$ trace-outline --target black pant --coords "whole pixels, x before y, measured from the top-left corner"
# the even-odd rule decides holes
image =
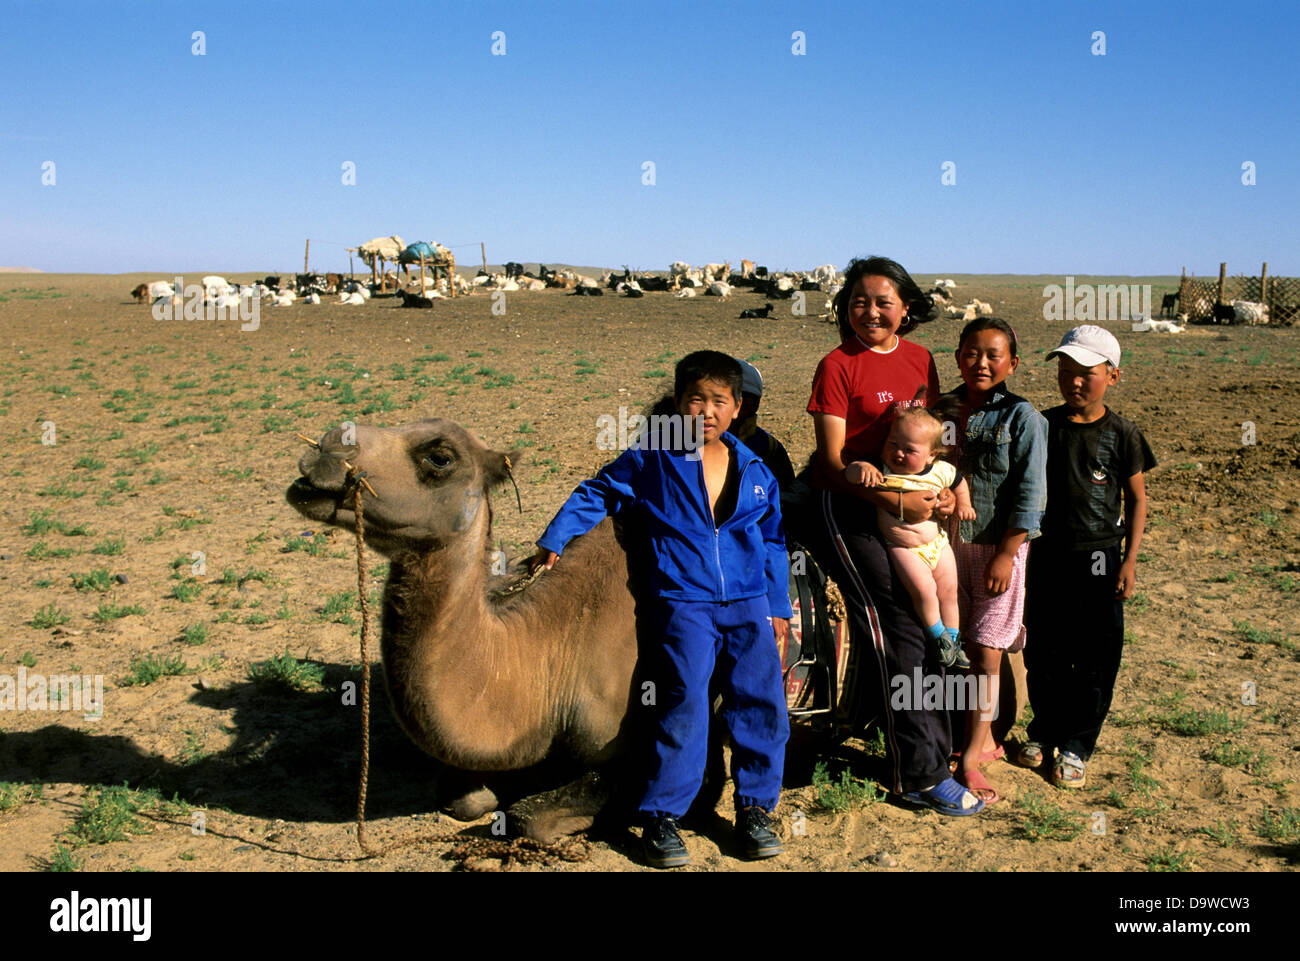
[[[928,788],[947,779],[951,736],[946,709],[925,709],[918,703],[911,709],[891,708],[891,693],[901,677],[910,685],[915,667],[941,676],[944,668],[927,659],[925,635],[905,586],[895,579],[884,544],[877,528],[875,507],[867,501],[848,495],[819,492],[822,545],[812,545],[822,566],[838,584],[848,607],[853,643],[858,651],[855,695],[863,708],[875,710],[883,725],[895,792],[908,792]]]
[[[1031,547],[1026,586],[1026,612],[1027,641],[1024,653],[1029,698],[1034,716],[1028,728],[1029,739],[1076,754],[1086,761],[1091,756],[1110,706],[1122,655],[1124,630],[1122,602],[1115,597],[1121,555],[1119,545],[1098,549],[1060,550],[1040,537]]]

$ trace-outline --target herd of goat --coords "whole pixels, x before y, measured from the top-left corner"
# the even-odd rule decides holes
[[[381,283],[363,282],[339,273],[302,273],[291,276],[268,276],[249,284],[233,283],[216,274],[203,277],[200,284],[204,304],[219,307],[236,307],[242,298],[269,299],[272,306],[289,306],[297,302],[315,305],[324,297],[337,294],[342,305],[361,305],[374,295],[399,297],[404,307],[432,307],[435,300],[450,296],[449,283],[454,285],[454,294],[469,294],[476,290],[513,292],[526,290],[563,289],[575,296],[602,296],[606,290],[630,298],[642,297],[647,291],[675,292],[680,298],[699,294],[728,298],[736,289],[748,289],[774,300],[791,298],[803,291],[838,292],[839,275],[830,264],[808,272],[770,272],[745,260],[741,272],[732,274],[730,263],[709,264],[698,269],[682,262],[673,263],[667,275],[647,272],[636,273],[625,267],[621,273],[608,271],[598,280],[568,268],[553,269],[541,264],[535,273],[514,262],[506,264],[504,272],[479,271],[475,277],[427,275],[400,285],[397,274],[389,270]],[[170,281],[157,281],[138,285],[130,294],[137,302],[153,304],[161,300],[181,301],[187,294]],[[745,316],[767,317],[772,308],[771,304],[745,312]]]
[[[249,284],[233,283],[218,275],[204,276],[198,286],[203,290],[203,304],[223,308],[237,307],[242,298],[270,298],[273,306],[289,306],[300,299],[306,304],[319,305],[323,296],[338,294],[341,303],[349,305],[363,305],[373,294],[372,286],[336,273],[325,274],[308,273],[295,275],[292,283],[284,283],[281,276],[269,276]],[[154,304],[160,301],[170,301],[178,306],[187,293],[168,280],[140,284],[130,292],[137,302]]]
[[[828,317],[833,298],[839,292],[842,276],[833,265],[823,265],[810,271],[773,272],[746,259],[734,274],[729,263],[713,263],[697,268],[680,261],[672,263],[667,273],[607,271],[599,280],[567,268],[553,269],[541,264],[535,273],[514,262],[506,263],[504,272],[492,273],[482,269],[472,279],[457,275],[451,281],[459,295],[479,290],[504,291],[564,289],[574,296],[603,296],[607,290],[630,299],[642,297],[648,292],[673,292],[679,299],[700,295],[726,298],[739,289],[764,295],[769,302],[763,306],[742,310],[740,318],[769,318],[777,300],[787,300],[813,292],[826,294],[822,317]],[[216,275],[202,277],[203,304],[218,307],[237,307],[241,298],[268,298],[272,306],[290,306],[299,301],[313,306],[322,303],[322,297],[337,295],[342,305],[362,305],[373,296],[389,294],[400,298],[402,307],[429,308],[448,293],[446,276],[425,276],[402,287],[395,272],[388,272],[382,284],[362,282],[339,273],[298,273],[291,278],[271,275],[250,284],[232,283]],[[992,306],[977,299],[961,308],[952,303],[953,280],[937,280],[929,292],[933,307],[926,320],[945,316],[967,319],[992,313]],[[170,299],[176,304],[185,296],[172,282],[159,281],[136,286],[131,297],[144,304]]]
[[[810,271],[772,272],[745,259],[739,272],[732,272],[730,263],[711,263],[698,268],[679,261],[672,264],[667,273],[635,272],[624,266],[622,272],[606,271],[598,280],[569,268],[553,269],[539,263],[537,272],[525,270],[522,264],[509,261],[501,273],[482,269],[470,279],[460,275],[449,278],[456,294],[469,294],[476,290],[508,292],[562,288],[574,296],[603,296],[606,291],[629,298],[641,298],[648,292],[670,292],[680,299],[701,295],[727,298],[740,289],[762,294],[770,303],[742,311],[741,318],[769,318],[776,302],[817,291],[826,294],[822,317],[827,318],[843,277],[833,265],[822,265]],[[375,295],[399,297],[402,307],[431,308],[436,300],[449,296],[448,279],[444,272],[413,281],[408,273],[405,288],[394,271],[387,272],[382,283],[364,282],[339,273],[301,273],[288,277],[272,275],[250,284],[233,283],[213,274],[201,279],[203,303],[219,308],[237,308],[242,298],[258,298],[278,307],[321,304],[324,297],[337,295],[341,305],[360,306]],[[955,281],[939,279],[926,292],[933,305],[922,321],[945,317],[965,322],[994,313],[992,305],[975,298],[960,307],[954,298]],[[1212,303],[1202,296],[1190,309],[1216,323],[1267,323],[1266,307],[1252,302]],[[186,293],[167,280],[139,284],[130,294],[137,302],[154,304],[165,299],[178,304]],[[1179,293],[1163,295],[1161,316],[1171,316],[1179,306]],[[1178,321],[1187,322],[1188,313],[1178,313]]]

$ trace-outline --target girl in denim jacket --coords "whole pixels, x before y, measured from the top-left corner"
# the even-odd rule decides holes
[[[1025,571],[1029,540],[1037,537],[1046,502],[1046,458],[1047,422],[1028,400],[1007,391],[1005,381],[1019,364],[1015,334],[1007,322],[992,316],[971,321],[962,331],[956,358],[964,384],[949,396],[958,421],[959,468],[968,481],[976,519],[960,522],[960,538],[954,541],[958,567],[959,601],[965,646],[976,678],[977,703],[966,705],[966,731],[957,779],[987,804],[1000,798],[981,773],[979,765],[1004,755],[990,733],[999,698],[998,686],[1003,652],[1020,650],[1026,641],[1023,620]]]

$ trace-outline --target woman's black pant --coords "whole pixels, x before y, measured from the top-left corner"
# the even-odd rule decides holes
[[[952,746],[948,713],[943,703],[925,708],[920,698],[911,697],[924,675],[936,675],[943,684],[943,668],[927,657],[925,635],[905,586],[894,577],[884,542],[877,528],[875,505],[850,495],[819,491],[815,506],[820,512],[820,524],[807,524],[826,540],[812,546],[823,568],[839,586],[848,609],[854,645],[858,648],[855,698],[860,699],[853,716],[866,718],[872,711],[881,722],[896,794],[935,786],[949,777],[948,760]]]

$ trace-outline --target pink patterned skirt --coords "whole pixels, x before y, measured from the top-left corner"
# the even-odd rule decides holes
[[[1000,595],[989,595],[985,588],[987,566],[997,550],[997,545],[953,543],[958,569],[958,596],[962,639],[986,647],[1016,652],[1024,648],[1026,632],[1023,622],[1026,568],[1029,546],[1026,540],[1015,554],[1009,588]]]

